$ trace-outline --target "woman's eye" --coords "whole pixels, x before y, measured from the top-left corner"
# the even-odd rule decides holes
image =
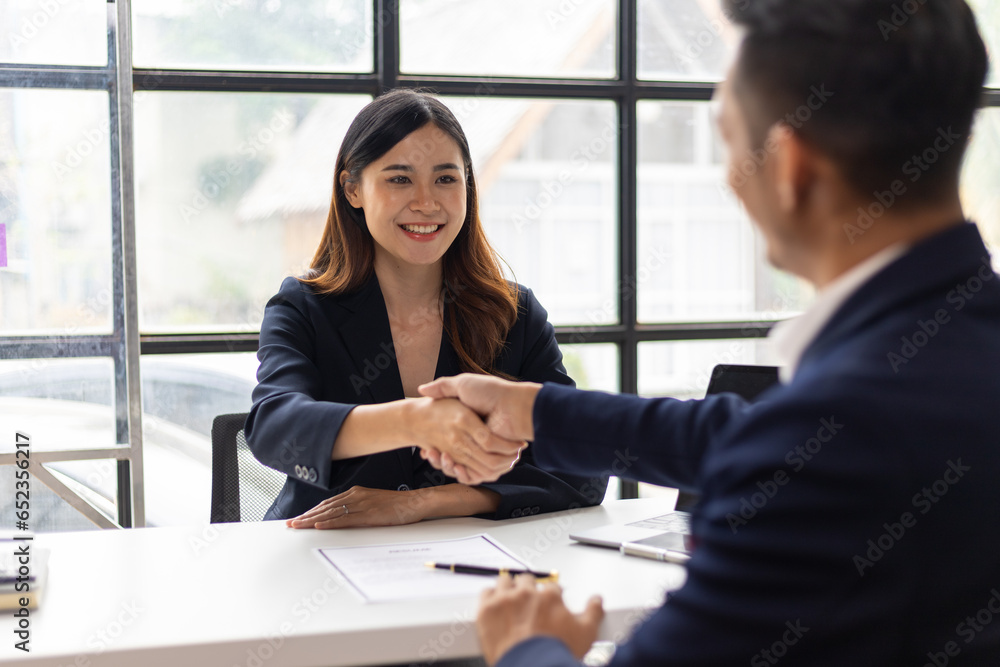
[[[448,184],[456,183],[457,179],[453,176],[447,175],[449,176],[443,176],[438,180],[443,183]]]
[[[396,176],[389,179],[388,178],[388,182],[395,184],[405,184],[409,182],[409,178],[405,176]]]

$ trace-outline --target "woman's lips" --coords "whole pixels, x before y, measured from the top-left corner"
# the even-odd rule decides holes
[[[403,233],[412,240],[425,242],[437,238],[444,226],[443,224],[404,224],[399,226]]]

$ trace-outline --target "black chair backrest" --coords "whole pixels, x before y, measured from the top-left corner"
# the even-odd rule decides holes
[[[212,429],[212,486],[211,523],[249,521],[259,521],[276,498],[286,479],[286,475],[265,466],[257,461],[247,446],[243,430],[247,413],[219,415],[214,419]]]

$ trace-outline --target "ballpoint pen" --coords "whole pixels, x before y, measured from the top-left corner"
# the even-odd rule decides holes
[[[529,570],[512,568],[497,568],[460,564],[448,564],[442,563],[428,562],[424,564],[430,568],[447,570],[461,574],[469,574],[487,576],[498,576],[502,574],[507,574],[514,576],[525,574],[529,574],[535,577],[539,581],[558,582],[558,571],[541,572]]]

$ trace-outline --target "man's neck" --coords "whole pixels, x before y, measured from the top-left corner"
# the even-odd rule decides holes
[[[936,206],[928,206],[908,211],[887,211],[878,218],[860,216],[858,207],[854,207],[853,211],[823,224],[824,233],[820,236],[813,256],[803,268],[802,275],[820,290],[859,264],[888,248],[899,244],[912,245],[960,223],[965,219],[961,204],[956,195],[954,199]]]

